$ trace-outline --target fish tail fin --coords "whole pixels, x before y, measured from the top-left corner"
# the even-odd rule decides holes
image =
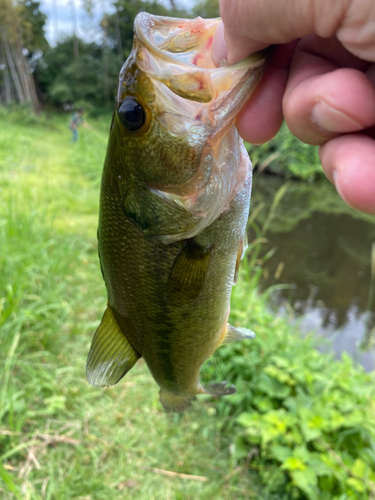
[[[160,401],[162,405],[167,412],[172,412],[179,413],[184,411],[191,406],[192,401],[197,398],[194,396],[178,395],[165,390],[161,388],[160,393]]]

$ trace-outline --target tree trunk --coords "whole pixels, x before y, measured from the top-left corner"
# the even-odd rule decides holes
[[[11,83],[8,69],[8,65],[6,63],[6,58],[4,50],[2,52],[2,64],[4,64],[3,74],[4,88],[5,86],[4,99],[5,103],[8,104],[12,102],[12,96]]]
[[[22,28],[15,5],[11,0],[0,0],[2,4],[0,12],[0,57],[4,62],[3,78],[4,84],[3,100],[7,103],[14,101],[18,101],[20,103],[31,102],[35,111],[39,112],[39,102],[36,93],[34,81],[29,66],[28,62],[23,52],[22,37],[21,30]]]
[[[16,65],[20,79],[21,84],[25,99],[25,101],[30,102],[31,100],[31,96],[29,84],[29,77],[30,75],[28,66],[23,53],[19,38],[18,33],[17,34],[16,43],[10,49],[13,54],[13,58],[16,63]]]
[[[19,78],[17,72],[12,56],[6,35],[7,34],[3,33],[3,41],[7,60],[10,71],[16,90],[19,102],[21,103],[25,102],[25,98]]]

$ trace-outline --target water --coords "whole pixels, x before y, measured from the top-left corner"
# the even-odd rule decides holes
[[[374,284],[371,279],[371,258],[372,246],[375,241],[375,218],[352,210],[343,203],[332,186],[327,181],[311,184],[290,180],[285,193],[271,216],[270,208],[278,190],[286,181],[272,175],[260,175],[254,179],[252,211],[256,211],[260,204],[264,205],[255,220],[259,228],[268,226],[266,234],[267,242],[262,249],[263,255],[273,248],[277,251],[265,262],[261,288],[265,289],[275,284],[286,284],[288,288],[275,290],[271,295],[271,302],[278,310],[287,312],[291,305],[303,331],[313,331],[332,340],[337,356],[343,351],[347,351],[369,371],[375,368],[375,349],[372,342],[375,331],[375,306],[371,291]],[[254,230],[250,230],[250,242],[255,236]]]

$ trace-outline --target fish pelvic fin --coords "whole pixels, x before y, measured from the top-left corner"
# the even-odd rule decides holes
[[[234,385],[227,385],[227,381],[222,381],[224,382],[215,383],[211,383],[206,386],[205,387],[205,391],[206,393],[218,396],[230,395],[236,392],[236,389]]]
[[[166,412],[180,413],[184,411],[192,405],[192,401],[196,400],[196,396],[192,396],[180,395],[172,393],[163,389],[160,389],[160,401]]]
[[[113,311],[108,304],[100,325],[96,331],[92,342],[87,361],[86,368],[87,380],[91,385],[104,387],[116,384],[134,365],[141,356],[133,348],[120,328],[115,318]]]
[[[242,327],[236,328],[231,325],[228,324],[225,336],[221,344],[225,344],[233,342],[240,340],[251,339],[255,338],[255,334],[252,330],[245,328]]]

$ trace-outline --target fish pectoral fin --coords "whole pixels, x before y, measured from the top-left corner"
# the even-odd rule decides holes
[[[222,381],[224,382],[216,383],[211,383],[204,387],[206,392],[207,393],[219,396],[228,395],[232,394],[236,392],[236,389],[234,385],[227,385],[227,381]]]
[[[179,235],[192,230],[196,225],[199,218],[187,212],[184,208],[165,196],[161,191],[149,189],[147,186],[140,185],[136,185],[127,191],[122,203],[122,211],[125,216],[130,219],[142,230],[145,235],[150,237],[155,236],[163,239],[163,236]]]
[[[211,251],[211,247],[206,250],[191,240],[187,240],[187,244],[182,249],[178,255],[173,265],[167,284],[167,292],[169,300],[182,300],[193,299],[199,296],[204,283],[208,268]]]
[[[180,413],[186,410],[196,398],[195,396],[188,396],[175,394],[165,390],[161,389],[159,395],[160,393],[160,401],[162,405],[167,412],[171,412]]]
[[[120,328],[117,322],[110,306],[108,306],[103,316],[102,321],[95,333],[88,356],[86,368],[86,372],[88,381],[91,385],[104,387],[116,384],[134,365],[140,356],[133,348]]]
[[[255,338],[255,334],[252,330],[245,328],[242,327],[236,328],[231,325],[228,324],[226,334],[223,341],[222,340],[222,344],[225,344],[233,342],[240,340],[251,339]]]

